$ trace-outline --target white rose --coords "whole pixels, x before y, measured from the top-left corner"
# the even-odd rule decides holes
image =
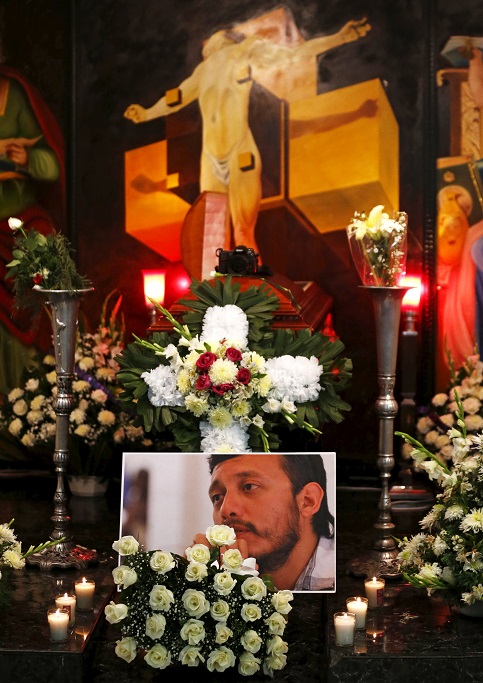
[[[163,585],[155,585],[152,589],[149,596],[149,603],[152,609],[160,610],[165,611],[169,611],[171,606],[174,601],[174,595],[172,591],[168,589]]]
[[[242,567],[243,563],[243,558],[240,551],[235,548],[231,548],[226,550],[222,558],[222,567],[230,571],[236,571]]]
[[[205,660],[201,653],[200,649],[189,645],[186,645],[180,652],[178,658],[182,665],[190,667],[198,666],[200,662],[204,663]]]
[[[293,599],[293,595],[291,591],[287,590],[282,590],[274,594],[271,599],[271,602],[275,610],[281,614],[285,615],[289,613],[292,608],[289,602]]]
[[[262,614],[260,608],[257,604],[251,603],[245,603],[242,607],[241,612],[241,616],[244,621],[249,622],[255,621],[261,618]]]
[[[206,634],[204,625],[203,621],[196,619],[190,619],[182,626],[180,633],[182,640],[188,641],[189,645],[197,645],[204,640]]]
[[[122,659],[129,663],[133,661],[136,656],[137,648],[137,644],[133,637],[126,637],[121,640],[117,641],[115,649],[115,654]]]
[[[286,665],[286,655],[282,655],[278,656],[269,656],[264,660],[263,665],[263,671],[267,676],[273,677],[273,673],[274,671],[283,669]]]
[[[128,609],[127,605],[121,603],[117,604],[112,601],[105,608],[105,615],[106,619],[109,623],[114,624],[118,623],[126,617],[128,613]]]
[[[223,600],[219,600],[211,604],[210,609],[210,613],[212,617],[215,621],[226,622],[230,613],[230,609],[229,604]]]
[[[233,635],[233,631],[227,626],[225,622],[219,622],[215,624],[216,635],[215,642],[218,644],[223,644],[229,640]]]
[[[239,658],[238,671],[241,675],[246,676],[251,676],[255,674],[260,668],[261,660],[257,658],[250,652],[243,652]]]
[[[115,568],[112,572],[113,579],[116,584],[126,588],[129,586],[134,584],[137,580],[137,574],[135,570],[126,566],[122,565]]]
[[[159,669],[164,669],[171,664],[171,653],[164,646],[158,643],[145,654],[144,659],[148,665],[154,668]]]
[[[256,631],[252,630],[248,630],[241,636],[240,641],[242,645],[246,651],[251,653],[255,653],[259,651],[263,641]]]
[[[213,586],[216,592],[220,594],[225,596],[229,594],[233,589],[237,582],[228,571],[216,573],[213,579]]]
[[[155,571],[161,574],[165,574],[175,567],[175,562],[173,557],[170,552],[158,550],[154,552],[150,559],[150,567]]]
[[[279,657],[287,653],[288,647],[287,643],[281,639],[279,635],[275,635],[267,642],[266,647],[267,654],[272,656]]]
[[[183,605],[190,617],[199,617],[208,612],[210,608],[210,604],[203,592],[192,589],[188,589],[183,593],[182,598]]]
[[[189,561],[199,562],[207,564],[210,559],[210,549],[206,545],[202,544],[196,544],[186,549],[185,553],[188,560]]]
[[[236,542],[236,535],[234,529],[226,525],[215,525],[206,529],[205,535],[211,545],[216,546],[229,546]]]
[[[166,626],[166,620],[164,615],[155,613],[147,617],[146,622],[146,627],[145,631],[147,636],[154,640],[160,638],[164,634]]]
[[[198,562],[191,562],[186,569],[185,576],[186,580],[192,582],[197,581],[201,581],[207,576],[208,572],[206,564]]]
[[[266,620],[265,618],[265,623],[268,627],[270,633],[276,635],[282,636],[284,632],[286,626],[286,622],[284,617],[278,612],[273,612]]]
[[[245,580],[241,586],[241,590],[243,597],[247,600],[260,600],[267,595],[267,588],[263,580],[257,577],[250,577]]]
[[[234,653],[230,649],[225,646],[221,646],[221,647],[211,652],[207,661],[207,668],[210,672],[217,671],[222,672],[226,670],[226,669],[235,665],[236,659]]]
[[[112,544],[112,548],[120,554],[118,555],[124,556],[132,554],[138,552],[139,544],[137,540],[131,535],[123,536]]]

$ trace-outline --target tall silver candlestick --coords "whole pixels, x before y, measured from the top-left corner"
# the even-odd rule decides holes
[[[401,574],[397,559],[398,551],[396,542],[391,534],[395,527],[391,517],[391,502],[389,492],[389,481],[395,462],[393,450],[394,432],[394,420],[398,410],[398,404],[394,398],[401,304],[408,287],[363,286],[371,295],[374,307],[376,332],[379,395],[375,404],[379,428],[378,451],[378,465],[382,489],[378,507],[379,513],[374,527],[379,533],[370,552],[366,556],[353,560],[350,564],[350,572],[358,576],[378,575],[387,578],[399,578]]]
[[[65,480],[69,456],[68,444],[69,434],[69,419],[73,406],[72,385],[74,373],[77,319],[80,298],[91,289],[73,291],[63,290],[46,290],[36,286],[45,299],[52,312],[52,326],[56,367],[57,393],[53,405],[56,416],[55,450],[53,457],[57,479],[56,490],[54,496],[54,513],[51,518],[54,528],[49,538],[57,543],[53,547],[30,556],[27,560],[29,564],[37,565],[42,569],[49,570],[55,568],[64,569],[73,568],[82,569],[98,561],[97,552],[75,544],[72,534],[68,528],[70,520],[68,513]]]

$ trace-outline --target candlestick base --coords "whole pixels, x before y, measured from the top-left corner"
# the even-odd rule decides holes
[[[397,580],[402,578],[402,574],[398,557],[398,549],[392,550],[373,550],[361,557],[351,560],[348,564],[348,570],[351,575],[358,577],[371,577],[375,576],[387,579]]]
[[[60,569],[62,570],[71,568],[78,569],[85,569],[90,566],[97,564],[99,560],[97,551],[88,549],[80,545],[76,545],[70,549],[60,550],[54,548],[29,556],[26,561],[29,565],[38,566],[42,570]]]

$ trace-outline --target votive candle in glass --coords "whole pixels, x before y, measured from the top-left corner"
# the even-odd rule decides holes
[[[385,580],[379,577],[374,577],[371,579],[365,579],[365,590],[366,596],[368,600],[368,608],[371,609],[382,607],[384,599],[384,594]]]
[[[75,581],[76,608],[80,610],[89,610],[93,609],[93,598],[95,590],[95,582],[84,577]]]
[[[336,645],[341,646],[346,646],[353,645],[354,641],[354,635],[356,618],[355,614],[348,612],[336,612],[334,615],[335,641]]]
[[[66,593],[56,596],[55,600],[55,604],[57,608],[66,608],[69,612],[69,626],[73,625],[75,621],[76,603],[76,599],[75,595]]]
[[[70,613],[69,610],[61,608],[50,608],[47,613],[50,630],[50,637],[51,641],[60,642],[67,640],[67,633],[69,622]]]
[[[356,616],[356,620],[355,629],[361,629],[365,628],[366,622],[366,617],[368,605],[368,599],[364,597],[349,597],[346,601],[346,605],[348,612],[354,613]]]

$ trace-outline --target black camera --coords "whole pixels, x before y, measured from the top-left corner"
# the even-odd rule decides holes
[[[241,275],[249,275],[258,273],[258,258],[259,254],[252,249],[240,244],[233,250],[225,250],[221,248],[217,249],[216,254],[219,260],[219,264],[216,268],[217,272],[222,274]]]

